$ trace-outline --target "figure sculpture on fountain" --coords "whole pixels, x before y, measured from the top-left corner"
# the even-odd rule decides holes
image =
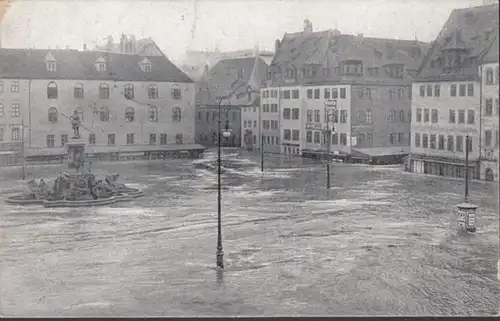
[[[71,124],[72,124],[72,128],[74,132],[74,139],[79,139],[80,137],[79,129],[81,125],[81,120],[79,115],[77,111],[75,110],[73,114],[70,118]]]

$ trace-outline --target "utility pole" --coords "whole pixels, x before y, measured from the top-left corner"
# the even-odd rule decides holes
[[[23,118],[21,125],[21,148],[22,160],[21,158],[22,166],[22,179],[25,180],[26,180],[25,160],[25,145],[24,141],[25,137],[24,132],[25,131],[24,124],[24,120]]]

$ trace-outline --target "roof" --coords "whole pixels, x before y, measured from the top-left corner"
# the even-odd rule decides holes
[[[336,29],[316,32],[301,32],[290,34],[285,34],[274,57],[270,71],[277,66],[282,71],[291,66],[298,71],[309,65],[315,65],[319,68],[330,70],[340,65],[341,61],[354,60],[362,60],[364,67],[381,67],[391,64],[403,64],[408,69],[417,69],[423,56],[431,45],[415,40],[405,40],[365,37],[361,35],[354,35],[342,34]],[[333,81],[339,80],[340,76],[320,71],[312,78],[305,82],[317,83],[328,80]]]
[[[147,56],[152,65],[152,72],[143,72],[139,64],[146,56],[93,51],[85,51],[57,49],[10,49],[0,48],[0,77],[6,79],[61,79],[94,80],[137,81],[174,82],[184,83],[193,82],[189,77],[178,68],[165,56]],[[57,63],[56,71],[47,71],[45,60],[50,53]],[[107,65],[107,72],[98,72],[93,64],[100,58],[106,59]]]
[[[217,97],[231,96],[230,100],[232,105],[247,105],[252,103],[255,98],[253,94],[250,102],[246,93],[250,90],[255,93],[258,89],[254,87],[256,83],[261,84],[265,77],[268,66],[262,58],[250,57],[246,58],[241,58],[225,59],[218,62],[203,78],[197,85],[196,105],[214,105],[218,104]]]
[[[434,42],[431,48],[423,60],[418,72],[416,81],[443,80],[453,80],[468,79],[477,77],[478,65],[494,42],[498,39],[499,17],[498,12],[499,8],[498,4],[453,10]],[[462,63],[459,67],[453,68],[449,68],[446,58],[447,53],[449,53],[454,51],[463,52]],[[495,46],[498,47],[498,41]]]

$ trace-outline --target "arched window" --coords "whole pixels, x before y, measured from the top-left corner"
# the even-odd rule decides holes
[[[50,99],[57,99],[58,95],[58,90],[57,86],[55,82],[50,82],[47,87],[47,98]]]
[[[81,122],[85,121],[84,120],[84,114],[83,110],[79,107],[75,110],[76,113],[79,117]]]
[[[172,90],[171,94],[173,99],[181,99],[181,89],[179,85],[174,85],[172,86]]]
[[[101,107],[100,111],[99,115],[100,113],[100,120],[103,121],[109,121],[109,112],[108,108],[104,107]]]
[[[131,84],[126,84],[124,88],[124,94],[125,98],[130,99],[134,99],[134,86]]]
[[[134,121],[134,108],[130,107],[127,107],[125,111],[125,118],[126,122],[130,122]]]
[[[149,121],[153,122],[157,122],[158,120],[158,112],[157,107],[152,106],[150,107],[149,108]]]
[[[179,107],[175,107],[174,109],[173,107],[172,120],[174,122],[180,122],[181,120],[181,109]]]
[[[493,70],[492,68],[487,68],[486,71],[486,84],[491,85],[489,84],[493,84],[494,81],[494,77]]]
[[[48,109],[48,121],[51,123],[56,123],[58,120],[58,113],[56,108],[52,107]]]
[[[84,92],[83,85],[81,84],[76,84],[74,87],[74,98],[83,98],[84,96]]]
[[[109,99],[110,92],[109,90],[109,86],[106,84],[104,83],[100,85],[99,90],[99,95],[100,99]]]
[[[159,95],[158,94],[158,90],[156,86],[152,84],[148,88],[148,98],[151,99],[158,99]]]

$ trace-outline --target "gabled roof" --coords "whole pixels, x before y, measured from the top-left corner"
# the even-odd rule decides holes
[[[230,100],[233,105],[242,105],[249,104],[247,92],[256,90],[251,85],[255,83],[260,83],[264,80],[266,73],[267,65],[263,59],[252,57],[247,58],[238,58],[221,60],[207,73],[197,85],[196,104],[203,105],[218,105],[217,97],[232,95]],[[251,79],[255,77],[260,79]],[[240,76],[240,69],[242,73]]]
[[[151,72],[143,72],[139,64],[145,56],[127,54],[107,53],[96,51],[85,51],[53,49],[10,49],[0,48],[0,77],[6,79],[61,79],[94,80],[135,81],[176,82],[185,83],[193,81],[164,56],[150,56],[146,58],[153,64]],[[94,62],[101,57],[107,61],[107,72],[98,72],[94,66]],[[57,65],[56,71],[48,71],[46,66],[45,59],[49,54],[53,56]]]
[[[460,9],[453,10],[433,44],[428,53],[423,60],[418,72],[417,80],[459,79],[468,79],[472,77],[477,77],[477,66],[492,43],[498,36],[499,18],[498,10],[500,9],[498,4]],[[443,50],[452,49],[451,47],[458,47],[466,50],[466,58],[476,58],[476,60],[468,65],[465,65],[460,68],[455,68],[444,71],[440,66],[433,67],[431,62],[443,56]]]

